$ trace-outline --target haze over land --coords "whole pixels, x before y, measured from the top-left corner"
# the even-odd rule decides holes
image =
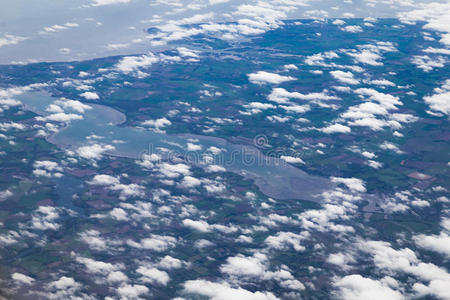
[[[187,1],[158,0],[8,1],[0,3],[0,191],[0,298],[12,299],[254,299],[450,299],[449,139],[450,93],[450,3],[406,0],[322,1],[235,1],[231,0]]]

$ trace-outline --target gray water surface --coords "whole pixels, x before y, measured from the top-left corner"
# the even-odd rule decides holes
[[[212,155],[207,149],[213,147],[222,149],[220,154],[213,155],[213,163],[223,166],[227,171],[241,175],[246,178],[252,179],[264,195],[277,199],[297,199],[319,201],[318,195],[334,185],[329,179],[310,175],[278,158],[266,156],[257,148],[252,146],[230,143],[224,139],[208,136],[185,134],[168,134],[135,127],[120,126],[126,119],[125,115],[110,107],[94,104],[89,104],[92,108],[84,113],[82,120],[74,120],[58,132],[48,137],[48,141],[62,148],[74,150],[93,142],[87,138],[94,135],[102,138],[95,139],[94,143],[113,145],[116,150],[108,151],[108,155],[133,158],[141,158],[143,154],[159,153],[166,158],[170,156],[179,156],[184,158],[194,165],[206,166],[202,158],[204,154]],[[44,109],[50,104],[58,100],[43,92],[31,92],[17,97],[24,103],[25,108],[44,116],[50,114]],[[201,146],[203,150],[195,151],[187,151],[188,141]]]

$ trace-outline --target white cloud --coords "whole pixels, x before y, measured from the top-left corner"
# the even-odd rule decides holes
[[[0,38],[0,48],[4,46],[13,45],[18,44],[18,43],[28,39],[27,37],[16,36],[8,34],[7,34]]]
[[[188,293],[198,294],[206,297],[210,297],[211,300],[226,300],[230,299],[243,300],[274,300],[279,299],[269,292],[253,292],[237,287],[236,288],[232,287],[226,282],[221,283],[217,283],[209,281],[203,280],[191,280],[184,283],[184,290]]]
[[[76,152],[79,156],[83,158],[88,159],[98,160],[102,158],[104,153],[115,150],[115,147],[110,145],[92,144],[93,145],[82,146],[77,149]]]
[[[132,240],[127,240],[127,244],[132,247],[140,249],[149,249],[157,252],[161,252],[165,251],[170,248],[174,247],[176,245],[177,239],[173,237],[169,236],[165,236],[153,234],[148,238],[143,239],[138,243]]]
[[[185,263],[180,260],[176,258],[174,258],[168,255],[166,255],[158,264],[159,267],[163,269],[169,270],[174,269],[179,269],[183,267],[184,264]]]
[[[36,161],[33,166],[36,168],[33,170],[33,174],[37,176],[52,177],[59,177],[63,176],[62,171],[63,171],[62,167],[59,166],[58,163],[51,161]]]
[[[185,187],[190,188],[196,187],[201,185],[201,180],[198,179],[194,177],[190,176],[185,176],[181,182],[181,186]]]
[[[295,78],[290,76],[285,76],[273,73],[271,73],[263,71],[259,71],[257,72],[248,74],[249,80],[251,83],[258,84],[264,84],[268,83],[273,84],[279,84],[283,82],[295,80]]]
[[[355,79],[353,74],[351,72],[347,72],[338,70],[336,71],[331,71],[330,74],[336,79],[344,83],[350,84],[352,85],[359,84],[359,80]]]
[[[41,34],[47,34],[51,33],[58,32],[69,29],[70,28],[78,27],[79,25],[79,24],[71,22],[68,22],[62,25],[57,24],[55,25],[44,27],[42,31],[38,32]]]
[[[331,177],[331,181],[335,183],[340,183],[346,185],[351,191],[358,192],[366,192],[365,184],[364,183],[361,179],[355,178],[347,178],[335,177]]]
[[[227,258],[226,263],[220,267],[220,271],[227,274],[237,276],[262,277],[266,271],[266,263],[267,259],[266,255],[260,253],[256,253],[255,255],[247,257],[242,255]]]
[[[403,153],[395,144],[385,141],[380,146],[381,149],[386,150],[390,150],[395,152],[399,154]]]
[[[450,55],[450,49],[438,48],[429,47],[425,49],[422,51],[426,53],[439,54]]]
[[[428,250],[437,252],[442,254],[450,258],[450,237],[447,233],[443,232],[442,232],[438,235],[427,235],[421,234],[414,237],[414,240],[418,246]]]
[[[351,128],[347,126],[340,124],[335,124],[331,125],[320,130],[323,131],[323,132],[328,134],[335,133],[349,133],[351,132]]]
[[[198,151],[202,150],[202,146],[200,145],[188,142],[187,145],[187,150],[190,151]]]
[[[398,272],[401,274],[406,274],[413,276],[421,281],[413,284],[413,288],[417,293],[416,297],[422,297],[426,295],[431,295],[441,299],[449,299],[449,294],[447,286],[450,281],[450,275],[446,270],[431,263],[425,263],[418,259],[416,255],[411,249],[407,248],[399,249],[400,250],[393,249],[389,243],[380,241],[362,241],[359,245],[360,250],[372,255],[374,263],[377,268],[391,273]]]
[[[293,99],[308,100],[312,101],[315,100],[338,100],[339,98],[335,96],[329,95],[326,93],[329,91],[324,91],[320,93],[314,93],[304,94],[297,92],[290,92],[282,88],[274,88],[269,96],[268,95],[268,100],[278,103],[282,104],[289,103],[289,99]]]
[[[436,112],[443,113],[447,115],[450,115],[450,80],[447,80],[443,85],[441,88],[434,89],[435,93],[436,94],[429,96],[427,96],[423,98],[426,103],[430,106],[430,109]]]
[[[11,277],[16,283],[21,284],[31,285],[31,284],[36,280],[32,278],[23,274],[15,272],[15,273],[12,274]]]
[[[389,109],[397,109],[396,105],[402,105],[398,97],[388,94],[382,93],[370,88],[360,88],[354,91],[356,93],[363,96],[368,96],[369,100],[373,100],[379,102],[384,108]]]
[[[95,230],[87,230],[79,234],[80,238],[80,240],[89,245],[89,249],[90,248],[94,250],[102,251],[107,250],[109,245],[111,241],[101,238],[100,233],[99,231]]]
[[[363,32],[363,30],[360,26],[354,25],[349,25],[351,26],[346,26],[340,29],[343,31],[353,33],[358,33]]]
[[[355,261],[353,257],[347,253],[334,253],[329,255],[326,261],[331,264],[335,265],[344,270],[350,269],[349,268],[348,264],[353,262]]]
[[[117,293],[121,296],[121,299],[143,299],[139,296],[144,295],[149,293],[149,290],[146,286],[137,284],[133,285],[127,284],[121,286],[117,289]]]
[[[32,213],[31,228],[39,230],[59,230],[60,225],[54,222],[55,220],[59,218],[59,211],[57,208],[50,206],[40,206]]]
[[[423,3],[414,10],[406,12],[399,13],[398,16],[402,22],[410,24],[414,23],[418,21],[423,21],[428,23],[424,25],[424,29],[429,29],[438,31],[442,34],[440,42],[446,45],[450,45],[450,26],[448,21],[450,17],[450,3],[446,2],[442,3],[434,2],[428,3]]]
[[[140,56],[130,56],[122,58],[115,66],[116,70],[117,70],[126,74],[132,73],[136,73],[137,77],[144,77],[148,75],[139,70],[142,68],[146,68],[155,63],[159,61],[159,60],[154,54],[150,53],[149,54]]]
[[[19,123],[13,122],[2,122],[4,123],[0,123],[0,130],[6,132],[4,131],[8,131],[12,129],[17,130],[24,130],[26,128],[25,125]]]
[[[13,196],[13,193],[8,189],[7,189],[3,191],[0,191],[0,201],[3,201],[7,199],[12,196]]]
[[[384,79],[379,79],[381,80],[372,80],[368,82],[371,84],[381,86],[396,86],[396,84],[388,80]]]
[[[284,155],[279,158],[289,163],[298,164],[303,164],[305,163],[300,157],[284,156]]]
[[[97,261],[93,259],[80,256],[75,256],[75,260],[79,263],[84,265],[86,268],[86,272],[93,274],[98,274],[104,276],[105,276],[114,271],[117,271],[125,268],[125,267],[122,263],[116,264],[108,263],[101,261]]]
[[[147,120],[142,123],[142,125],[147,126],[154,127],[158,129],[160,129],[164,127],[169,126],[172,124],[171,121],[164,117],[154,120]]]
[[[86,110],[88,110],[92,109],[92,107],[81,102],[76,100],[71,100],[63,98],[62,99],[55,101],[54,105],[55,104],[62,107],[66,109],[70,109],[79,113],[85,113]],[[55,111],[58,112],[60,111]]]
[[[186,227],[188,227],[201,232],[209,232],[211,229],[210,225],[206,222],[202,220],[198,221],[193,220],[189,219],[186,219],[182,221],[182,224]]]
[[[212,5],[218,4],[225,3],[229,2],[231,0],[209,0],[209,3]]]
[[[144,189],[143,187],[139,185],[134,183],[128,184],[124,184],[120,183],[119,179],[109,175],[103,174],[99,174],[101,175],[97,175],[88,183],[92,185],[98,185],[105,186],[109,189],[113,191],[120,191],[119,200],[125,200],[131,197],[141,197],[145,196]],[[121,209],[116,209],[116,207],[113,211],[114,214],[111,214],[115,219],[120,220],[126,220],[126,215],[124,212],[120,212]]]
[[[384,64],[378,60],[382,59],[381,54],[385,52],[393,52],[397,50],[392,43],[388,42],[378,42],[375,44],[359,45],[357,50],[350,50],[346,51],[347,55],[348,55],[354,58],[356,62],[373,66],[381,66]]]
[[[100,98],[97,93],[93,92],[85,92],[79,95],[81,96],[88,100],[98,100]]]
[[[36,120],[40,121],[44,121],[62,122],[66,123],[71,121],[74,120],[79,120],[83,119],[83,116],[77,114],[69,113],[70,114],[64,113],[54,113],[42,118],[41,116],[36,117]]]
[[[128,221],[129,219],[127,214],[126,211],[121,208],[115,208],[109,213],[113,218],[114,219],[118,221]]]
[[[333,21],[332,24],[337,25],[342,25],[346,24],[346,22],[342,20],[338,19],[337,19]]]
[[[276,235],[267,237],[265,242],[270,248],[279,249],[279,250],[284,249],[291,247],[296,251],[304,251],[305,247],[300,243],[304,240],[309,236],[309,232],[302,232],[298,234],[291,232],[278,232]]]
[[[357,300],[361,299],[370,300],[376,300],[380,299],[391,300],[402,300],[406,298],[398,291],[394,290],[391,286],[394,279],[388,278],[379,281],[364,277],[358,274],[353,274],[337,279],[333,284],[339,289],[338,294],[338,298],[346,300]]]
[[[46,286],[50,289],[63,290],[76,290],[80,288],[81,288],[81,284],[78,283],[71,277],[62,276],[61,278],[48,284],[48,286]]]
[[[92,0],[92,5],[95,6],[99,6],[115,4],[121,4],[128,3],[132,0]]]
[[[159,165],[159,172],[160,172],[165,176],[171,178],[176,178],[181,176],[182,175],[187,176],[191,174],[189,166],[185,164],[179,163],[177,164],[163,163]]]
[[[93,179],[89,182],[89,184],[96,185],[111,185],[118,184],[120,183],[119,179],[116,178],[112,176],[104,174],[99,174],[101,175],[95,175]]]
[[[223,167],[218,165],[209,165],[206,167],[206,171],[209,172],[224,172],[227,170]]]
[[[159,270],[158,269],[153,267],[149,268],[142,266],[141,266],[135,271],[138,273],[142,275],[141,280],[144,282],[148,282],[153,284],[155,283],[163,285],[167,285],[168,281],[169,282],[170,278],[167,272]]]
[[[180,56],[185,57],[195,58],[199,58],[199,56],[196,52],[198,51],[188,49],[184,47],[178,47],[177,50],[179,52]]]

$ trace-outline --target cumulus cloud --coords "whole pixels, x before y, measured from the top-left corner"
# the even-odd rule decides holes
[[[119,179],[109,175],[103,174],[99,174],[101,175],[95,175],[93,179],[89,182],[89,184],[96,185],[111,185],[118,184],[120,183]]]
[[[403,12],[398,14],[398,16],[402,22],[409,24],[414,24],[415,22],[422,21],[427,23],[424,26],[425,29],[429,29],[437,31],[441,33],[441,38],[440,42],[446,45],[450,45],[450,26],[448,22],[450,15],[450,3],[444,2],[445,3],[433,2],[428,3],[424,3],[419,6],[415,9],[411,11]]]
[[[241,255],[236,256],[227,258],[227,262],[220,267],[221,272],[231,275],[237,276],[241,276],[262,277],[266,271],[266,263],[267,259],[266,255],[260,253],[256,253],[255,255],[248,257]]]
[[[93,92],[92,92],[86,91],[88,92],[85,92],[79,95],[82,97],[83,97],[88,100],[98,100],[100,98],[97,93]]]
[[[361,179],[355,178],[347,178],[335,177],[331,177],[331,181],[335,183],[339,183],[343,184],[352,191],[357,192],[366,192],[365,184],[364,183]]]
[[[255,73],[251,73],[247,75],[249,79],[250,82],[256,84],[267,84],[265,83],[274,84],[279,84],[284,82],[289,81],[295,80],[295,78],[290,76],[285,76],[274,73],[267,72],[263,71],[259,71]]]
[[[15,282],[16,283],[22,285],[22,284],[29,285],[30,285],[36,280],[31,277],[28,276],[21,273],[18,273],[16,272],[12,274],[11,277]]]
[[[296,164],[302,164],[306,163],[299,157],[297,157],[287,156],[284,155],[279,158],[289,163]]]
[[[103,156],[106,153],[115,150],[115,147],[111,145],[93,144],[85,146],[83,146],[79,147],[75,152],[81,157],[87,159],[96,160],[100,160]]]
[[[302,245],[302,241],[309,237],[309,232],[302,232],[299,234],[291,232],[278,232],[276,235],[267,237],[265,243],[271,248],[277,249],[279,250],[283,249],[287,249],[291,247],[296,251],[304,251],[305,247]]]
[[[349,133],[351,132],[351,128],[347,126],[340,124],[334,124],[332,125],[331,125],[321,129],[324,133],[330,134],[335,133]]]
[[[31,228],[39,230],[59,230],[60,225],[54,222],[60,217],[59,213],[59,209],[51,206],[40,206],[32,213]]]
[[[79,236],[81,241],[89,245],[89,248],[94,249],[92,250],[103,251],[108,250],[109,246],[116,244],[114,242],[107,239],[102,238],[99,231],[95,230],[87,230],[85,231],[80,233]]]
[[[351,300],[365,299],[370,300],[384,299],[389,300],[403,300],[404,296],[398,291],[390,287],[397,282],[393,278],[387,277],[381,280],[375,280],[364,277],[358,274],[353,274],[338,279],[333,283],[338,289],[338,296],[340,299]]]
[[[336,79],[344,83],[350,84],[352,85],[359,84],[359,80],[354,78],[354,75],[352,74],[354,73],[337,70],[338,71],[331,71],[330,74]]]
[[[358,33],[363,32],[363,30],[360,26],[356,25],[351,25],[343,27],[342,26],[341,30],[347,32],[354,33]]]
[[[74,120],[79,120],[83,119],[83,116],[78,114],[70,113],[58,112],[60,113],[54,113],[44,117],[40,116],[36,117],[36,120],[41,121],[49,121],[58,122],[67,123]]]
[[[154,284],[156,283],[161,285],[165,285],[169,282],[170,278],[167,272],[159,270],[158,269],[153,267],[149,268],[142,266],[135,271],[138,273],[142,275],[141,280],[141,281],[150,283]]]
[[[186,219],[182,221],[182,224],[186,227],[188,227],[201,232],[208,232],[211,230],[210,225],[206,222],[202,220],[197,221],[189,219]]]
[[[24,125],[19,123],[13,122],[2,122],[4,123],[0,123],[0,131],[4,131],[5,132],[11,130],[11,129],[16,130],[23,130],[27,127]]]
[[[142,197],[145,195],[143,187],[135,183],[127,184],[120,183],[119,179],[109,175],[103,174],[99,174],[101,175],[97,175],[88,183],[92,185],[97,185],[106,186],[109,190],[114,191],[119,191],[119,200],[125,200],[131,197]],[[121,212],[119,208],[114,208],[112,216],[118,220],[127,220],[125,212]]]
[[[3,191],[0,191],[0,201],[3,201],[11,197],[12,195],[13,197],[13,193],[8,189],[7,189]]]
[[[420,56],[413,56],[412,60],[411,60],[413,64],[414,64],[419,68],[426,72],[429,72],[436,68],[440,68],[444,67],[447,61],[445,58],[440,56],[436,57],[430,57],[427,55],[424,55]]]
[[[185,264],[184,262],[176,258],[166,255],[166,256],[162,258],[160,262],[158,263],[158,267],[168,270],[174,269],[178,269],[182,268]]]
[[[163,175],[169,178],[176,178],[181,176],[182,175],[187,176],[191,175],[190,169],[189,165],[183,164],[184,163],[173,164],[167,163],[163,163],[159,165],[159,172]]]
[[[84,104],[81,102],[76,100],[72,100],[63,98],[62,99],[55,101],[54,104],[62,107],[66,109],[69,109],[83,114],[87,110],[91,110],[92,108],[91,106]],[[58,112],[60,111],[55,111]]]
[[[177,239],[173,237],[169,236],[165,236],[153,234],[148,238],[143,239],[138,243],[132,240],[127,240],[127,244],[131,247],[141,249],[147,249],[152,250],[157,252],[161,252],[165,251],[170,248],[174,247],[176,245]]]
[[[93,259],[85,257],[79,256],[75,256],[75,260],[79,263],[85,266],[85,271],[92,274],[96,274],[105,276],[112,272],[120,270],[125,268],[125,267],[122,263],[117,264],[109,263],[101,261],[97,261]]]
[[[62,177],[63,175],[61,172],[63,171],[62,167],[59,166],[57,162],[49,161],[36,161],[34,164],[35,170],[34,168],[33,173],[35,176],[54,177]]]
[[[271,93],[268,97],[268,100],[278,103],[282,104],[289,103],[289,99],[310,100],[308,101],[321,100],[338,100],[339,98],[333,95],[329,95],[327,90],[320,93],[312,93],[304,94],[297,92],[290,92],[282,88],[274,88]]]
[[[159,59],[152,53],[148,53],[150,54],[139,56],[128,56],[121,59],[115,66],[116,70],[126,74],[133,73],[140,77],[144,77],[148,75],[140,70],[146,68],[159,61]]]
[[[143,126],[148,126],[153,127],[157,129],[160,129],[171,125],[172,124],[171,121],[164,117],[154,120],[147,120],[142,123]]]
[[[429,105],[431,110],[438,113],[442,113],[448,115],[446,116],[450,115],[450,80],[447,80],[442,86],[441,88],[437,88],[434,90],[435,94],[423,98],[425,102]]]
[[[388,42],[378,42],[374,44],[361,45],[357,46],[358,50],[350,50],[346,51],[346,54],[354,58],[355,62],[356,62],[372,66],[381,66],[384,64],[380,61],[382,58],[382,54],[386,52],[393,52],[397,50],[392,43]]]
[[[46,294],[44,298],[57,299],[64,299],[77,298],[76,293],[81,289],[82,285],[76,281],[71,277],[62,276],[59,279],[49,283],[45,288],[51,293],[50,295]],[[79,295],[84,297],[87,295]]]
[[[117,293],[121,298],[122,299],[143,299],[139,296],[144,295],[149,293],[149,289],[146,286],[137,284],[132,285],[130,284],[126,284],[121,286],[117,289]]]
[[[191,188],[196,187],[201,185],[201,180],[198,179],[194,177],[190,176],[184,176],[180,184],[182,187]]]
[[[349,205],[337,204],[325,204],[322,209],[316,210],[309,210],[297,215],[300,221],[303,228],[310,229],[314,229],[321,232],[336,232],[340,233],[345,232],[354,232],[354,229],[351,227],[346,225],[333,223],[333,220],[345,220],[349,218],[348,213],[352,209],[347,206]],[[347,195],[340,192],[334,192],[329,195],[325,195],[324,194],[325,198],[329,198],[333,199],[333,202],[342,202],[347,201],[353,197]]]
[[[391,247],[390,243],[381,241],[364,241],[359,244],[360,250],[369,254],[373,257],[374,264],[378,269],[389,272],[393,274],[397,273],[410,275],[415,277],[417,281],[412,286],[418,297],[422,297],[426,295],[431,295],[437,298],[444,299],[448,299],[448,291],[447,287],[450,280],[450,275],[446,270],[431,263],[425,263],[420,260],[412,250],[408,248],[398,249],[398,250]]]
[[[438,235],[427,235],[421,234],[414,237],[414,240],[418,246],[428,250],[433,251],[440,253],[444,255],[448,258],[450,258],[450,236],[446,232],[442,232]]]
[[[269,292],[253,292],[243,289],[240,287],[232,287],[227,283],[217,283],[205,280],[190,280],[184,283],[184,290],[188,293],[196,294],[208,297],[212,300],[242,299],[263,300],[272,300],[279,299]]]

